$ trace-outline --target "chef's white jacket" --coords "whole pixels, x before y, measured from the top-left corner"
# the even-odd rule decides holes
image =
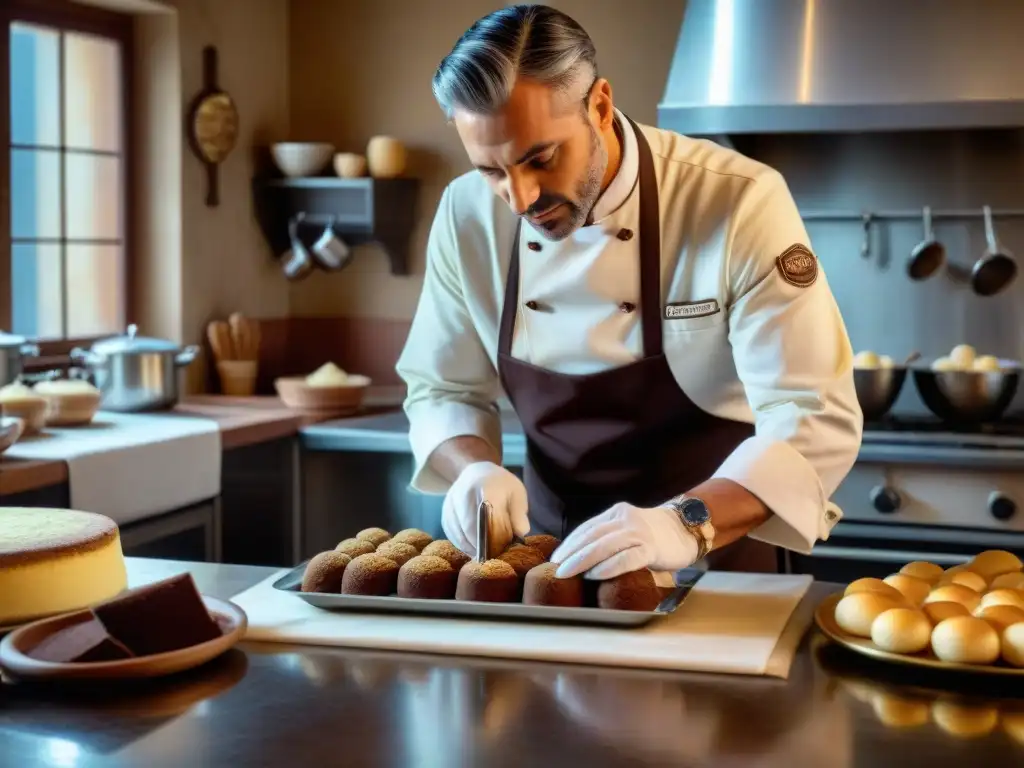
[[[863,419],[854,390],[851,344],[820,263],[816,280],[805,288],[786,280],[777,259],[793,245],[812,246],[783,176],[769,167],[714,143],[641,125],[651,148],[658,180],[662,247],[662,325],[665,355],[679,385],[698,407],[716,416],[755,424],[756,435],[740,444],[713,475],[735,481],[759,498],[774,513],[751,536],[804,553],[819,539],[825,539],[842,514],[827,501],[853,465],[860,445]],[[477,435],[500,451],[501,441],[497,402],[503,396],[495,367],[499,325],[516,217],[475,170],[454,180],[444,191],[429,235],[424,288],[397,371],[409,387],[405,403],[415,464],[412,487],[425,493],[445,493],[449,484],[429,466],[428,458],[441,443],[458,436]],[[554,371],[581,374],[622,365],[641,358],[640,312],[623,313],[618,306],[625,301],[639,305],[639,238],[618,239],[619,229],[638,230],[639,198],[637,145],[631,125],[618,114],[624,152],[618,173],[596,204],[592,222],[561,242],[550,242],[524,221],[520,247],[520,294],[512,356]],[[526,301],[537,301],[542,311],[525,309]]]

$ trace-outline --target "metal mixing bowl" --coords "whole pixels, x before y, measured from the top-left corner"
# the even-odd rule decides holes
[[[865,422],[877,421],[889,412],[899,395],[906,378],[906,368],[899,367],[889,368],[855,369],[854,374],[856,394],[862,410]]]
[[[1005,367],[1001,372],[941,371],[919,368],[912,370],[915,384],[923,402],[937,416],[944,421],[977,423],[993,421],[1001,417],[1014,398],[1020,380],[1020,370],[1017,364],[1007,361],[1000,361]]]

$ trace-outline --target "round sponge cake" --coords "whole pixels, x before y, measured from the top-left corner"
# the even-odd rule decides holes
[[[584,603],[584,587],[582,577],[559,578],[555,574],[559,564],[547,562],[534,567],[527,573],[524,584],[523,597],[524,604],[569,607],[582,607]]]
[[[407,561],[417,556],[419,553],[416,548],[409,544],[388,540],[379,545],[376,550],[376,553],[392,560],[400,566],[404,565]]]
[[[375,553],[370,553],[356,556],[346,568],[343,577],[341,590],[343,594],[355,595],[388,596],[394,594],[396,588],[399,566],[393,560]]]
[[[532,547],[541,551],[545,559],[549,559],[561,542],[558,538],[547,534],[533,534],[525,537],[524,541],[526,545]]]
[[[406,562],[400,569],[398,577],[398,596],[408,598],[435,599],[450,599],[455,595],[457,573],[448,561],[438,556],[419,555]]]
[[[643,611],[653,611],[661,601],[661,593],[650,570],[645,568],[625,573],[611,579],[600,582],[597,593],[598,607],[608,609]]]
[[[483,562],[471,561],[462,567],[458,576],[456,594],[456,600],[492,602],[516,602],[519,596],[520,580],[512,566],[503,560],[493,559]]]
[[[64,509],[0,507],[0,626],[9,625],[45,616],[76,610],[107,600],[127,587],[127,577],[117,525],[107,517],[92,513]]]
[[[352,558],[341,552],[331,550],[317,554],[307,564],[301,586],[301,592],[339,593],[345,569],[350,562]]]
[[[456,572],[472,559],[469,555],[460,550],[453,544],[449,541],[445,539],[440,539],[432,542],[423,549],[422,554],[427,555],[437,556],[447,560]]]

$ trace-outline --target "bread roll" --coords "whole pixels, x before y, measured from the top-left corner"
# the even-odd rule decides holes
[[[922,609],[931,621],[934,626],[946,619],[958,616],[968,616],[972,614],[962,603],[952,602],[943,602],[931,602],[923,604]]]
[[[897,589],[910,604],[915,607],[920,606],[931,591],[931,587],[929,583],[916,577],[901,573],[897,573],[889,576],[884,579],[885,583]]]
[[[1019,572],[1024,568],[1024,564],[1015,554],[1002,550],[987,550],[976,555],[968,565],[971,570],[979,574],[989,582],[997,576],[1006,573]]]
[[[1015,667],[1024,667],[1024,623],[1017,623],[1009,626],[1003,630],[1001,637],[1001,654],[1004,661],[1008,664]]]
[[[979,604],[982,597],[979,593],[965,586],[957,584],[947,584],[934,588],[925,599],[925,603],[940,602],[957,602],[963,604],[971,613]]]
[[[873,592],[882,594],[898,600],[904,599],[901,593],[893,586],[880,579],[872,577],[865,577],[854,581],[850,583],[844,592],[844,596],[866,592]]]
[[[1002,589],[1015,589],[1024,592],[1024,572],[1013,572],[998,575],[989,583],[989,590]]]
[[[872,624],[877,616],[885,611],[906,606],[902,598],[894,598],[886,594],[875,592],[860,592],[843,597],[836,606],[835,613],[835,619],[838,625],[846,632],[857,637],[870,638]]]
[[[964,586],[980,594],[986,590],[987,586],[986,580],[978,574],[970,570],[965,569],[952,574],[940,583],[944,585],[949,584],[956,584]]]
[[[994,628],[984,620],[971,616],[949,618],[939,623],[932,632],[931,645],[934,653],[941,661],[969,664],[992,664],[1000,655],[1000,637]]]
[[[975,615],[991,624],[996,631],[1000,633],[1007,627],[1015,623],[1024,622],[1024,610],[1013,605],[997,604],[998,605],[980,606]]]
[[[927,648],[931,640],[932,626],[926,615],[920,610],[908,608],[898,608],[881,612],[873,621],[871,627],[871,638],[873,643],[880,648],[893,653],[906,654],[919,653]]]
[[[933,585],[937,583],[942,576],[944,572],[941,566],[933,563],[922,561],[913,561],[903,566],[900,570],[901,573],[921,579]]]

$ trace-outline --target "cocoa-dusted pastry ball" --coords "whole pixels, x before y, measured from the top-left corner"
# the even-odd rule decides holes
[[[383,529],[378,527],[372,527],[361,530],[357,533],[355,538],[368,541],[378,547],[391,538],[390,533]]]
[[[643,611],[650,611],[655,609],[661,601],[661,593],[656,584],[652,573],[647,569],[639,569],[601,582],[597,591],[598,607],[608,609]]]
[[[519,596],[520,581],[513,567],[503,560],[492,559],[484,562],[470,561],[459,571],[455,596],[457,600],[464,600],[490,602],[516,602]]]
[[[520,544],[514,544],[497,558],[511,565],[520,579],[524,578],[531,569],[543,563],[546,559],[541,551],[532,547]]]
[[[532,547],[541,551],[545,559],[550,559],[553,553],[561,543],[561,540],[553,536],[546,534],[538,534],[525,537],[524,541],[526,545]]]
[[[341,552],[348,555],[353,559],[361,555],[374,552],[376,548],[374,544],[366,540],[355,538],[349,538],[342,541],[335,547],[335,551]]]
[[[449,562],[453,569],[457,572],[472,558],[446,539],[442,539],[431,542],[423,549],[422,554],[440,557]]]
[[[390,540],[384,542],[377,547],[376,553],[387,557],[395,562],[400,566],[419,554],[416,548],[411,545],[406,543]]]
[[[361,555],[353,559],[346,569],[342,581],[342,594],[384,596],[392,595],[396,591],[397,578],[399,567],[393,560],[375,553]]]
[[[565,607],[582,607],[584,603],[584,589],[582,576],[559,578],[555,574],[559,564],[546,562],[532,568],[526,575],[523,592],[523,603],[531,605],[545,605]]]
[[[398,578],[398,597],[436,599],[451,599],[455,593],[457,573],[448,561],[438,556],[418,555],[408,561],[400,568]]]
[[[411,529],[405,529],[395,534],[392,540],[398,542],[407,543],[415,547],[418,551],[422,551],[433,540],[431,536],[422,530],[410,528]]]
[[[340,592],[343,575],[352,558],[348,555],[335,550],[318,553],[307,564],[304,574],[301,587],[301,592],[317,592],[336,593]]]

